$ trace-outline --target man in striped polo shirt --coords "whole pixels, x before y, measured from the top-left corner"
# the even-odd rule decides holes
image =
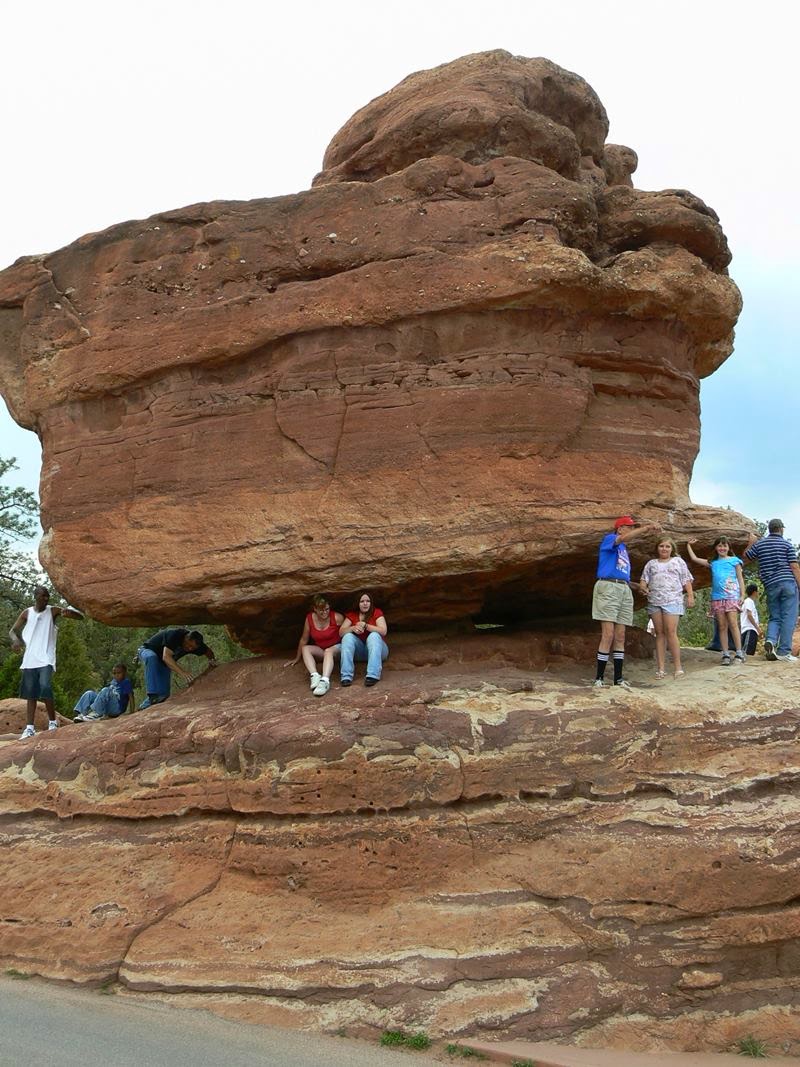
[[[784,523],[779,519],[770,519],[768,526],[768,535],[758,540],[751,535],[749,544],[744,554],[745,559],[757,561],[760,575],[766,591],[769,616],[764,645],[766,659],[797,662],[799,658],[792,655],[792,637],[798,616],[798,603],[800,588],[800,565],[797,561],[797,554],[790,541],[784,538]]]

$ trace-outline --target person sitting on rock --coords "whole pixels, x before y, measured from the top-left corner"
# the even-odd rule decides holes
[[[45,705],[49,721],[48,730],[55,730],[58,725],[55,713],[52,680],[56,664],[56,646],[58,631],[55,621],[60,615],[66,618],[84,619],[83,613],[72,607],[49,606],[50,594],[47,588],[41,585],[34,588],[34,604],[21,612],[9,632],[12,650],[16,652],[24,650],[21,666],[21,680],[19,696],[27,701],[27,724],[19,740],[35,736],[34,718],[37,703],[40,699]]]
[[[357,610],[347,613],[340,628],[341,642],[341,658],[340,662],[341,686],[346,687],[351,685],[354,677],[354,661],[367,661],[365,687],[373,686],[380,680],[383,661],[387,658],[389,651],[384,639],[388,633],[386,619],[382,610],[374,607],[372,597],[368,592],[360,592],[357,603]]]
[[[179,665],[177,661],[187,655],[203,655],[207,657],[210,667],[216,667],[217,663],[213,652],[205,643],[202,633],[196,630],[191,631],[183,627],[172,627],[159,631],[147,640],[138,650],[138,658],[144,669],[146,697],[139,705],[140,710],[144,709],[167,700],[170,694],[172,674],[176,674],[189,682],[193,681],[193,675]]]
[[[643,524],[638,527],[631,516],[622,516],[615,521],[613,530],[604,536],[599,546],[598,561],[592,604],[592,618],[601,624],[601,636],[597,654],[595,688],[603,687],[606,666],[613,650],[614,686],[631,688],[623,678],[625,635],[626,627],[633,623],[633,595],[631,589],[631,566],[626,544],[633,537],[651,531],[661,531],[657,524]]]
[[[341,648],[339,630],[345,618],[340,613],[331,610],[330,603],[326,596],[319,594],[312,599],[311,609],[306,616],[295,658],[284,664],[285,668],[293,666],[302,659],[310,675],[310,686],[314,696],[322,696],[329,692],[335,657],[339,655]],[[321,674],[317,668],[318,661],[321,661],[322,669]]]
[[[76,703],[74,722],[86,722],[95,721],[105,718],[116,718],[129,710],[133,710],[133,685],[127,674],[127,665],[119,661],[112,669],[112,681],[98,691],[88,690],[81,695]]]

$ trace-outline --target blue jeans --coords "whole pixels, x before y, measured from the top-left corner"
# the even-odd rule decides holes
[[[354,661],[367,661],[366,675],[371,678],[380,679],[382,671],[382,663],[387,657],[389,653],[388,647],[379,633],[374,631],[367,634],[366,643],[349,631],[341,639],[340,668],[341,679],[352,681],[354,674]]]
[[[786,655],[791,653],[792,636],[798,615],[798,586],[794,580],[786,580],[765,586],[769,616],[766,632],[766,639],[776,644],[778,655]]]
[[[89,689],[80,696],[75,706],[74,711],[82,715],[91,710],[96,717],[118,717],[122,712],[117,698],[110,686],[105,686],[98,692]]]
[[[166,700],[170,694],[172,673],[154,651],[142,647],[138,649],[138,658],[144,669],[146,697],[139,705],[140,709],[146,708],[152,705]]]

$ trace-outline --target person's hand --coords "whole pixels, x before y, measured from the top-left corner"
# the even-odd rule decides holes
[[[696,538],[689,538],[686,543],[690,546],[696,544],[698,539]]]
[[[366,623],[362,621],[359,621],[354,628],[357,633],[362,634],[366,629]]]
[[[284,669],[291,667],[295,665],[299,662],[299,657],[295,657],[294,659],[287,661],[283,664]]]
[[[687,608],[693,608],[695,604],[694,596],[687,596],[687,600],[686,602]]]
[[[24,645],[21,641],[17,641],[12,643],[11,648],[12,653],[22,653],[24,650]]]

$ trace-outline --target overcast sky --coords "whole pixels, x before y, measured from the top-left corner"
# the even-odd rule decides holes
[[[24,254],[48,252],[113,223],[200,201],[273,196],[308,188],[331,137],[353,112],[410,73],[469,53],[499,47],[524,56],[544,56],[586,78],[602,99],[611,120],[610,141],[633,146],[641,161],[633,182],[641,189],[688,188],[718,211],[734,255],[731,273],[744,293],[734,356],[702,386],[703,438],[691,493],[697,503],[731,506],[759,519],[782,515],[795,542],[800,538],[800,495],[797,489],[798,402],[795,311],[798,295],[798,224],[794,196],[800,166],[796,114],[795,35],[787,20],[794,6],[784,2],[581,2],[405,0],[401,3],[308,0],[293,5],[246,0],[142,0],[127,5],[81,0],[6,5],[0,47],[0,114],[4,153],[0,268]],[[20,459],[19,481],[38,487],[39,443],[1,412],[2,451]]]

